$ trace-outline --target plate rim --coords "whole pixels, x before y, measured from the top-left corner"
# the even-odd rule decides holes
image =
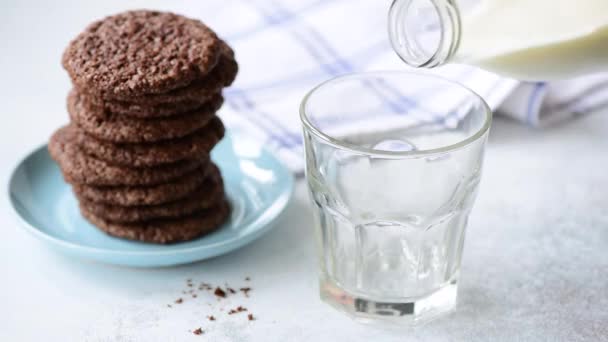
[[[207,255],[189,262],[201,261],[208,258],[225,254],[251,242],[265,233],[272,227],[274,222],[287,207],[293,197],[295,178],[288,167],[262,144],[258,144],[264,153],[268,154],[285,171],[287,183],[283,190],[270,207],[267,208],[251,222],[243,226],[244,229],[254,226],[263,227],[241,237],[236,236],[215,243],[211,245],[195,246],[179,248],[179,244],[167,244],[173,249],[169,250],[135,251],[107,249],[83,245],[53,236],[36,227],[26,220],[17,209],[13,200],[12,191],[14,181],[18,170],[29,158],[47,148],[49,144],[45,142],[29,150],[14,164],[11,170],[7,186],[7,194],[10,205],[12,216],[16,218],[20,226],[39,239],[46,241],[57,247],[63,247],[80,253],[101,254],[115,256],[135,256],[139,257],[150,256],[160,256],[181,253],[190,253],[209,250]],[[218,253],[211,252],[215,249],[223,247],[226,249]],[[118,264],[128,264],[104,261],[105,263]],[[171,263],[176,265],[188,262]],[[229,139],[234,138],[230,135]]]

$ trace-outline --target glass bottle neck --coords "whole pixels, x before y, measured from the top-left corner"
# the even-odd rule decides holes
[[[423,67],[432,68],[446,63],[455,55],[458,49],[461,37],[461,21],[459,9],[455,0],[394,0],[389,10],[388,23],[389,37],[393,48],[404,62],[414,67]]]

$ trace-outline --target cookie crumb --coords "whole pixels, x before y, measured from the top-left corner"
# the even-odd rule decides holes
[[[255,319],[253,315],[254,314],[248,314],[248,319],[249,321],[253,321]]]
[[[202,335],[204,332],[200,327],[196,329],[193,332],[193,334],[198,335]]]
[[[214,316],[212,315],[210,316],[208,316],[208,320],[211,321],[215,321],[216,320]]]
[[[240,288],[240,292],[241,290],[247,298],[249,295],[249,291],[251,291],[251,288],[249,287],[243,287],[245,288]]]
[[[250,277],[246,276],[248,277],[245,277],[245,281],[250,281]]]
[[[234,294],[237,292],[235,290],[229,287],[227,287],[228,292],[232,293],[230,294]]]
[[[236,307],[238,308],[232,309],[227,313],[230,315],[246,311],[248,311],[247,309],[241,306]]]
[[[214,294],[218,297],[225,298],[226,296],[226,292],[221,289],[220,287],[216,287],[215,292],[214,290]]]
[[[179,298],[176,300],[175,301],[176,304],[180,304],[183,303],[183,299],[181,298]]]
[[[192,297],[193,298],[197,298],[197,294],[194,294],[193,292]]]

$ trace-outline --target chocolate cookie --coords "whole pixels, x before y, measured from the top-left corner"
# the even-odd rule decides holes
[[[180,138],[152,143],[114,143],[100,140],[89,135],[78,129],[78,143],[87,153],[113,164],[123,165],[135,167],[149,167],[168,163],[172,163],[187,159],[194,159],[208,155],[212,148],[221,140],[225,133],[225,129],[221,121],[218,117],[214,117],[208,124],[196,131],[186,136]]]
[[[87,95],[87,106],[93,106],[102,108],[107,111],[118,114],[139,118],[167,117],[182,114],[199,108],[205,103],[201,104],[204,101],[208,101],[210,97],[200,98],[200,101],[184,101],[172,103],[173,102],[155,104],[135,103],[113,100],[105,100],[97,98],[92,98]]]
[[[85,208],[81,206],[81,213],[87,220],[108,234],[117,237],[145,242],[165,244],[191,240],[213,231],[220,227],[222,223],[228,219],[230,212],[230,207],[227,201],[222,201],[221,203],[210,208],[198,212],[189,216],[177,218],[152,220],[144,222],[130,223],[119,223],[106,220],[101,218],[90,212]]]
[[[201,107],[204,103],[209,101],[213,96],[220,93],[223,87],[229,86],[234,80],[238,71],[238,66],[233,56],[232,50],[225,44],[223,44],[225,52],[215,68],[206,76],[200,80],[196,80],[187,86],[173,90],[169,92],[160,94],[151,94],[137,97],[105,99],[101,97],[95,96],[87,93],[87,101],[89,106],[101,107],[110,112],[120,114],[137,117],[146,118],[158,117],[176,115]],[[81,92],[87,90],[78,90]]]
[[[136,168],[112,165],[102,160],[87,155],[77,144],[77,128],[72,124],[61,128],[54,133],[50,140],[49,151],[53,159],[58,163],[67,182],[71,183],[95,185],[152,185],[169,181],[188,173],[210,161],[206,157],[201,157],[197,159],[185,160],[152,168]]]
[[[128,206],[153,205],[166,203],[182,199],[190,194],[202,185],[208,173],[216,166],[211,163],[210,167],[204,168],[199,168],[173,181],[151,186],[95,186],[80,184],[73,184],[73,189],[78,197],[87,199],[90,201],[113,205]]]
[[[73,89],[68,96],[68,110],[71,120],[89,134],[100,139],[114,142],[125,143],[153,142],[177,138],[187,135],[206,125],[214,116],[216,111],[221,107],[223,100],[222,95],[217,95],[199,109],[178,116],[150,119],[138,119],[102,110],[92,110],[85,105],[84,96]]]
[[[62,57],[62,64],[69,74],[74,84],[81,88],[87,88],[104,97],[115,95],[136,96],[144,94],[163,93],[186,85],[206,75],[217,64],[221,49],[220,40],[212,30],[199,21],[171,13],[143,10],[122,12],[92,23],[68,45]]]
[[[199,101],[203,98],[207,97],[232,84],[238,71],[238,65],[234,58],[234,52],[228,45],[222,42],[222,55],[216,67],[211,70],[209,74],[200,79],[197,79],[187,85],[165,93],[150,94],[134,97],[113,97],[107,99],[128,101],[133,103],[148,104],[177,103],[185,101],[194,100]]]
[[[208,176],[203,185],[189,195],[179,200],[165,204],[142,206],[134,206],[126,207],[93,202],[83,198],[79,198],[80,206],[88,212],[102,219],[114,222],[137,222],[146,221],[154,219],[182,217],[211,207],[219,203],[224,200],[223,182],[218,171]]]

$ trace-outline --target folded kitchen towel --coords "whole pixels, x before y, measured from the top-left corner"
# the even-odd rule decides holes
[[[216,30],[235,49],[240,66],[240,72],[234,85],[225,91],[226,103],[220,114],[232,131],[253,136],[274,150],[295,173],[303,170],[303,157],[301,131],[298,108],[305,93],[320,82],[342,74],[374,70],[409,70],[391,49],[386,28],[387,13],[390,0],[220,0],[214,1],[187,1],[172,3],[173,9],[189,16],[200,18]],[[532,126],[542,126],[589,112],[608,105],[608,73],[583,77],[574,80],[545,83],[521,82],[468,66],[449,65],[428,71],[458,81],[480,94],[497,114],[508,116]],[[425,98],[414,98],[414,103],[425,105]]]

